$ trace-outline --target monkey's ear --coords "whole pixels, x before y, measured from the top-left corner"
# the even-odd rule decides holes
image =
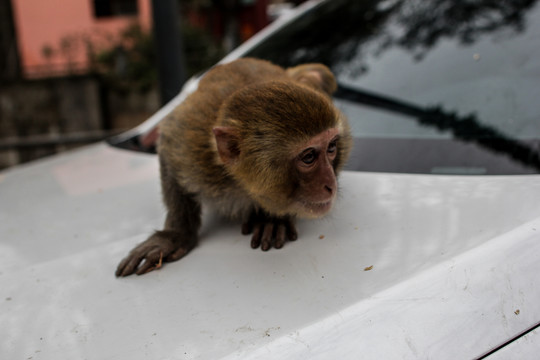
[[[237,159],[240,153],[239,146],[239,138],[237,132],[233,128],[222,126],[215,126],[213,130],[217,146],[218,153],[220,158],[224,163],[228,165],[234,163]]]
[[[328,67],[322,64],[316,63],[306,64],[293,67],[286,70],[288,76],[295,80],[322,91],[329,95],[331,95],[337,88],[337,84],[334,76]]]

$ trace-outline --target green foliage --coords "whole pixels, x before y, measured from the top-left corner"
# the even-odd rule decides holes
[[[96,50],[97,46],[91,43],[87,44],[88,53],[93,71],[101,75],[112,88],[121,92],[131,90],[146,92],[157,84],[156,51],[152,33],[143,29],[140,25],[134,23],[122,30],[116,40],[109,43],[107,47]],[[223,52],[213,41],[210,35],[203,30],[184,24],[182,31],[184,50],[188,77],[211,66],[223,56]]]
[[[225,54],[224,49],[213,40],[210,34],[199,28],[190,25],[184,22],[184,23],[181,29],[183,40],[185,59],[188,76],[191,76],[207,69],[221,59]]]
[[[157,70],[155,66],[155,52],[152,37],[150,33],[143,30],[138,24],[135,23],[130,25],[121,31],[116,41],[114,41],[105,48],[96,51],[97,46],[93,44],[89,44],[88,49],[88,53],[93,70],[102,76],[112,88],[122,91],[132,90],[145,91],[153,87],[157,80]]]

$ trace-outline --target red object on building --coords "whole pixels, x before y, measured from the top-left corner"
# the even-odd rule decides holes
[[[258,0],[252,5],[244,5],[241,10],[239,15],[240,31],[240,37],[241,41],[245,41],[269,24],[269,20],[267,14],[268,0]]]

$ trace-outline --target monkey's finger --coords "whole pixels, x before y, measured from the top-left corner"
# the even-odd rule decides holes
[[[192,250],[195,246],[195,244],[191,244],[188,246],[182,246],[180,247],[175,251],[171,254],[166,257],[166,261],[169,262],[176,261],[183,257]]]
[[[287,220],[285,226],[287,230],[286,231],[288,240],[293,241],[297,240],[298,236],[297,230],[296,230],[294,222],[290,220]]]
[[[261,224],[255,224],[253,228],[253,233],[251,241],[251,246],[254,250],[255,249],[259,247],[261,242],[261,238],[262,234],[261,235],[263,225]]]
[[[282,223],[281,223],[277,225],[274,246],[277,250],[283,247],[285,243],[286,239],[286,225]]]
[[[268,251],[272,246],[273,235],[274,225],[273,223],[266,223],[265,225],[264,223],[264,228],[261,239],[261,249],[264,251]]]
[[[136,275],[142,275],[147,273],[155,269],[155,263],[151,262],[146,259],[138,269],[137,268]]]
[[[142,256],[134,255],[135,254],[131,254],[129,255],[123,259],[117,268],[116,275],[116,276],[123,277],[133,274],[136,270],[143,258]]]
[[[119,264],[117,267],[115,274],[116,277],[122,276],[123,271],[127,262],[127,258],[124,258]]]
[[[289,241],[294,241],[298,239],[298,235],[296,230],[293,226],[293,228],[289,228],[289,230],[287,232],[287,237]]]
[[[253,230],[253,223],[249,220],[242,224],[241,233],[244,235],[250,234]]]
[[[151,271],[157,269],[161,268],[162,264],[163,256],[163,252],[159,249],[155,249],[146,254],[144,261],[139,267],[136,272],[137,275],[141,275]]]

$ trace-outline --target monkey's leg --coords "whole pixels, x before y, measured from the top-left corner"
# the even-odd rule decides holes
[[[292,241],[297,240],[297,232],[294,223],[294,219],[288,216],[280,217],[272,216],[258,210],[254,210],[247,221],[242,226],[242,232],[244,235],[252,233],[251,246],[254,249],[260,246],[263,251],[269,250],[272,246],[277,249],[282,248],[287,240]]]
[[[176,261],[184,256],[196,246],[198,239],[198,232],[201,221],[201,206],[193,194],[188,194],[184,190],[169,173],[163,161],[161,161],[161,177],[164,202],[168,211],[163,231],[157,231],[145,241],[134,248],[120,263],[116,271],[116,276],[127,276],[134,273],[140,275],[161,267],[163,262]]]

